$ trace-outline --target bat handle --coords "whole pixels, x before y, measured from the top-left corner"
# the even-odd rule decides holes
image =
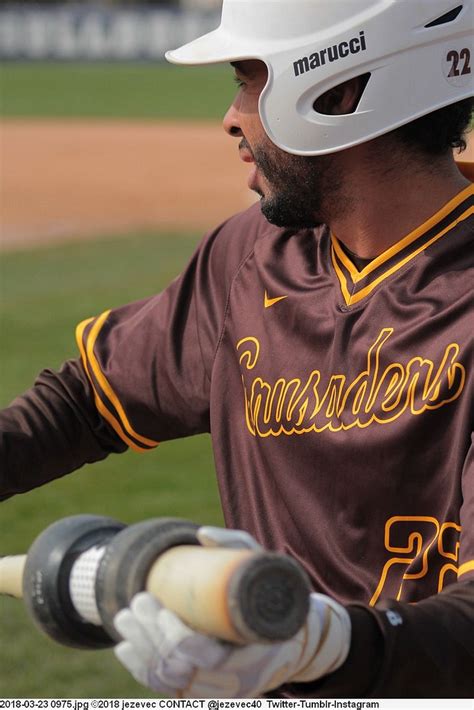
[[[182,545],[168,550],[159,557],[150,569],[146,583],[146,589],[183,620],[198,631],[238,644],[257,642],[268,642],[287,639],[296,633],[305,621],[309,606],[310,586],[305,574],[294,561],[285,556],[272,553],[258,553],[254,551],[219,548],[208,548]]]
[[[26,555],[9,556],[0,557],[0,593],[18,598],[23,598],[23,574],[26,561]]]

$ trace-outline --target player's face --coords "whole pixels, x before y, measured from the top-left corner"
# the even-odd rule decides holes
[[[288,154],[271,142],[262,125],[258,109],[259,97],[267,81],[268,74],[266,65],[262,61],[252,60],[233,62],[236,81],[239,87],[238,92],[224,119],[224,127],[229,135],[240,138],[239,148],[241,160],[252,165],[248,181],[249,187],[261,196],[261,209],[267,220],[280,226],[290,227],[315,227],[324,221],[324,197],[334,193],[335,188],[339,186],[341,178],[334,164],[331,156],[309,157]]]

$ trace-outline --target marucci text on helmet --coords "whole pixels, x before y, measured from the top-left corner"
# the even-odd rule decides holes
[[[348,41],[344,41],[321,50],[297,60],[293,64],[294,72],[296,77],[309,71],[326,64],[326,61],[333,62],[346,57],[350,54],[356,54],[367,49],[364,31],[360,31],[359,36],[355,37]]]

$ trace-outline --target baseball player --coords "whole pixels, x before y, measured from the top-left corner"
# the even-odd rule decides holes
[[[410,2],[402,0],[224,0],[221,27],[167,55],[176,64],[232,63],[239,89],[223,123],[250,168],[249,187],[260,195],[260,202],[206,235],[184,272],[163,293],[87,319],[76,329],[80,358],[66,363],[59,373],[44,370],[33,387],[1,414],[2,496],[8,497],[126,448],[145,453],[164,440],[210,431],[227,530],[201,528],[200,539],[205,545],[258,546],[289,553],[305,567],[314,587],[306,626],[295,638],[283,643],[234,647],[194,632],[148,595],[140,595],[115,620],[124,639],[115,653],[140,682],[170,695],[251,697],[267,693],[295,696],[467,697],[474,695],[474,492],[472,311],[474,203],[471,166],[454,163],[453,148],[462,148],[472,113],[473,0]]]

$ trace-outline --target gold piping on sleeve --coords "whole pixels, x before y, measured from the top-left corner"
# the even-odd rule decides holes
[[[458,575],[457,573],[458,578],[467,573],[471,571],[474,571],[474,560],[465,563],[461,565],[458,569]]]
[[[76,330],[76,337],[85,369],[94,391],[96,405],[99,411],[111,425],[120,437],[135,451],[141,453],[148,451],[150,449],[140,447],[124,433],[123,428],[138,441],[151,447],[159,446],[159,442],[148,439],[136,433],[131,426],[121,404],[101,370],[93,351],[95,342],[102,327],[110,312],[110,309],[100,316],[92,328],[87,339],[86,351],[84,347],[83,340],[84,329],[95,319],[89,319],[79,324]],[[102,401],[95,387],[89,371],[89,363],[97,380],[105,393],[114,406],[120,417],[120,422],[107,408]]]
[[[95,404],[99,412],[108,422],[116,432],[121,439],[133,450],[139,453],[143,453],[149,450],[139,447],[125,435],[120,424],[113,414],[108,410],[100,399],[95,388],[93,381],[90,375],[86,354],[83,346],[82,337],[85,329],[95,318],[91,318],[80,323],[76,329],[76,337],[81,356],[86,374],[91,384],[94,394],[94,398]]]
[[[93,350],[98,336],[103,325],[110,313],[110,310],[106,311],[97,319],[90,332],[87,341],[86,352],[94,374],[101,387],[114,406],[119,416],[121,422],[128,434],[132,436],[140,442],[148,446],[158,446],[159,442],[144,437],[135,432],[128,419],[121,403],[101,370]]]

